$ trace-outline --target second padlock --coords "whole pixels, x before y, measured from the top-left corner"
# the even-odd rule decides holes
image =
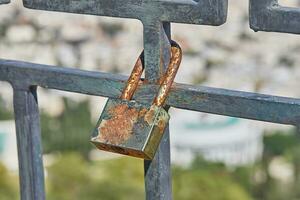
[[[170,117],[168,113],[163,107],[168,94],[177,73],[182,57],[182,51],[178,44],[172,41],[171,46],[171,57],[169,65],[163,78],[157,95],[151,105],[140,103],[131,99],[138,85],[144,68],[142,59],[143,55],[140,56],[129,79],[120,99],[109,99],[104,108],[93,134],[95,136],[90,140],[98,149],[121,154],[147,159],[153,159]]]

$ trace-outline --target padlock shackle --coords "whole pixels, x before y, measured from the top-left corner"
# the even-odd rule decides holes
[[[144,51],[143,51],[137,60],[129,78],[126,84],[126,87],[123,89],[122,94],[120,98],[124,100],[131,100],[136,90],[144,70]]]
[[[161,84],[158,93],[153,102],[153,104],[160,107],[164,104],[167,98],[169,92],[173,83],[181,62],[182,58],[182,52],[181,48],[175,41],[171,41],[171,57],[170,62],[161,82]],[[120,98],[123,100],[131,100],[137,88],[143,72],[144,70],[144,51],[143,51],[136,62],[134,67],[124,89],[123,88],[122,94]]]
[[[166,100],[177,73],[182,59],[182,50],[180,46],[174,41],[171,41],[171,57],[170,62],[162,80],[161,83],[158,93],[153,102],[153,104],[159,107],[163,106]]]

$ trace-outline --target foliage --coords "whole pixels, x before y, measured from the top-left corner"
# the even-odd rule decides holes
[[[173,185],[174,199],[183,200],[209,200],[230,200],[234,199],[245,200],[252,199],[243,188],[232,178],[230,173],[223,164],[219,163],[213,163],[205,161],[201,157],[197,157],[193,163],[190,168],[185,169],[180,167],[175,167],[173,171]]]
[[[89,142],[94,124],[92,124],[91,115],[89,111],[89,105],[87,101],[79,103],[77,103],[69,99],[64,99],[65,111],[60,116],[56,117],[51,117],[44,113],[41,114],[41,119],[42,137],[43,147],[44,153],[63,152],[69,152],[73,151],[80,152],[86,159],[88,156],[88,154],[92,146]]]
[[[54,199],[67,200],[71,199],[75,200],[79,199],[92,200],[100,199],[107,200],[119,200],[144,199],[143,164],[141,160],[130,158],[124,158],[89,163],[77,154],[64,154],[59,158],[55,164],[48,168],[48,197],[50,200]],[[213,166],[212,170],[209,168],[199,168],[194,166],[189,168],[174,167],[173,171],[174,199],[183,200],[200,200],[204,199],[215,200],[229,200],[233,199],[246,200],[251,199],[247,193],[231,178],[229,173],[223,166],[220,170],[217,165],[211,163],[203,162],[203,164]]]
[[[6,106],[4,101],[0,96],[0,120],[8,120],[13,119],[13,115],[12,113],[8,108],[7,110],[7,106]]]
[[[18,187],[17,178],[10,175],[5,167],[5,166],[0,163],[0,199],[3,200],[12,200],[17,199],[19,198],[18,193]]]
[[[264,154],[263,159],[259,166],[265,177],[264,181],[254,186],[254,191],[253,195],[258,199],[265,200],[277,200],[296,199],[300,198],[299,180],[300,164],[300,140],[296,129],[292,129],[292,130],[285,132],[278,131],[271,133],[266,134],[264,138]],[[280,157],[288,163],[292,164],[293,168],[294,178],[287,183],[281,181],[277,179],[270,174],[270,165],[273,159]]]
[[[235,168],[231,175],[233,179],[237,181],[239,185],[245,189],[249,194],[254,192],[253,191],[254,184],[252,180],[253,174],[256,169],[255,170],[255,166],[240,166]]]
[[[271,156],[275,156],[284,154],[284,152],[288,149],[292,148],[297,145],[298,145],[300,140],[299,139],[295,132],[294,128],[293,130],[290,131],[286,133],[283,133],[279,131],[275,132],[271,134],[267,134],[264,138],[264,146],[265,154]]]
[[[76,200],[94,200],[98,199],[113,200],[142,199],[144,198],[143,183],[143,175],[141,162],[138,162],[134,159],[127,159],[123,158],[121,159],[104,161],[93,163],[89,163],[77,154],[65,154],[52,166],[48,170],[49,177],[48,178],[48,198],[51,200],[61,199],[59,200],[67,200],[71,199]]]

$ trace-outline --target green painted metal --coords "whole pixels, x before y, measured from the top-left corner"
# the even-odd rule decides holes
[[[253,30],[258,31],[278,32],[289,33],[300,34],[300,8],[294,8],[281,6],[277,0],[250,0],[250,26]]]
[[[152,0],[92,0],[75,1],[65,0],[23,0],[24,6],[28,8],[41,10],[66,12],[104,16],[127,18],[132,18],[141,20],[144,24],[152,24],[159,21],[163,21],[181,23],[199,24],[206,25],[221,25],[226,21],[227,11],[227,0]]]
[[[45,200],[43,167],[41,151],[39,119],[36,92],[36,86],[93,95],[103,96],[118,99],[128,77],[98,72],[90,72],[67,68],[61,68],[17,61],[0,60],[0,80],[10,82],[14,89],[14,104],[16,119],[18,149],[19,155],[21,200]],[[145,79],[147,83],[142,86],[137,90],[133,99],[141,105],[149,105],[158,89],[157,81],[162,77],[170,59],[170,22],[217,26],[225,23],[227,15],[227,0],[81,0],[23,0],[24,6],[33,9],[95,15],[138,19],[144,24],[144,31]],[[237,117],[287,124],[298,125],[300,120],[300,99],[281,97],[191,85],[175,84],[172,88],[166,104],[178,108]],[[250,27],[256,31],[268,31],[283,32],[300,34],[300,12],[298,8],[281,7],[276,0],[250,0]],[[172,200],[171,188],[170,151],[169,131],[167,126],[157,152],[152,161],[145,161],[145,174],[146,200]],[[8,0],[0,0],[0,4],[5,4],[11,2]]]

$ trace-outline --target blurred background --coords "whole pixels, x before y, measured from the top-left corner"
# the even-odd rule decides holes
[[[175,200],[296,200],[300,198],[300,133],[297,127],[278,125],[241,119],[187,111],[172,108],[170,125],[171,133],[173,192]],[[172,36],[182,47],[184,51],[183,62],[176,78],[176,82],[200,85],[291,97],[300,97],[300,37],[296,35],[273,33],[255,33],[249,29],[247,1],[235,1],[229,3],[229,16],[226,24],[218,27],[172,24]],[[142,160],[97,151],[88,140],[107,99],[39,88],[38,93],[41,118],[47,197],[51,200],[94,200],[98,199],[109,200],[121,200],[144,199],[143,164]],[[142,25],[139,21],[41,11],[34,11],[23,8],[20,1],[14,1],[10,4],[0,6],[0,58],[27,61],[37,63],[77,68],[128,75],[143,47]],[[0,200],[19,199],[18,166],[12,100],[12,88],[6,83],[0,82]],[[282,0],[281,4],[293,7],[300,7],[300,0]]]

